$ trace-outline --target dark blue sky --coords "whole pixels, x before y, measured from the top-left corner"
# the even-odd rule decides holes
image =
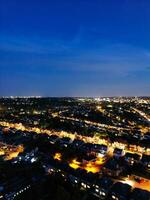
[[[31,95],[54,96],[102,96],[125,95],[150,95],[150,0],[0,0],[0,96],[7,95]]]

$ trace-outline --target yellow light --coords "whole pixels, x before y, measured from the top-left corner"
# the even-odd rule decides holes
[[[54,158],[56,160],[62,161],[61,160],[62,156],[61,153],[55,153]]]
[[[82,164],[75,159],[73,159],[69,164],[69,166],[73,168],[73,169],[77,169],[81,167],[80,164]]]

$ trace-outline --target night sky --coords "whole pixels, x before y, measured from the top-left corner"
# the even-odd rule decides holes
[[[63,96],[112,96],[117,95],[119,96],[150,95],[150,0],[0,0],[0,96],[20,95]]]

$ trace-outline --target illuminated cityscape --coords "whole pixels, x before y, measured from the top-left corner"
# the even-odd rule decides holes
[[[150,0],[0,0],[0,200],[150,200]]]
[[[61,98],[23,97],[25,98],[16,97],[6,98],[4,97],[0,99],[0,135],[1,141],[0,146],[1,168],[1,199],[25,199],[29,198],[38,199],[46,199],[51,198],[51,189],[44,189],[45,185],[52,187],[52,182],[54,189],[60,190],[65,197],[71,195],[72,191],[75,190],[74,199],[82,199],[85,195],[90,198],[95,199],[114,199],[118,200],[127,199],[135,199],[140,198],[149,200],[150,196],[150,97],[137,97],[87,98]],[[24,176],[27,172],[28,176]],[[53,193],[55,199],[56,194]]]

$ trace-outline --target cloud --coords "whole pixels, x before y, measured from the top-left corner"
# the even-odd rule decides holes
[[[36,69],[41,68],[46,71],[54,69],[59,71],[66,70],[84,72],[84,71],[95,72],[107,73],[112,75],[121,76],[125,76],[136,72],[141,70],[148,71],[150,63],[150,57],[147,50],[139,47],[135,47],[129,44],[96,41],[96,45],[92,44],[86,39],[83,36],[83,32],[82,27],[73,38],[74,39],[68,40],[63,40],[51,39],[29,38],[1,37],[0,52],[1,50],[0,63],[1,67],[5,67],[18,66],[26,68],[32,68]]]

